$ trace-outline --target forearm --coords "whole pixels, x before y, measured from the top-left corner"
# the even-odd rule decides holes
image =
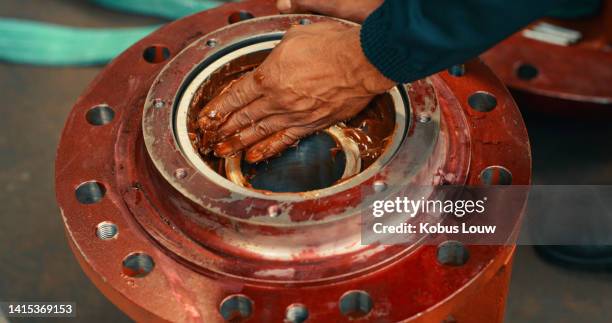
[[[386,0],[384,4],[371,14],[364,22],[361,33],[362,48],[370,61],[387,77],[399,83],[407,83],[430,75],[445,69],[453,65],[462,63],[478,55],[534,20],[544,16],[547,12],[564,3],[564,0]]]

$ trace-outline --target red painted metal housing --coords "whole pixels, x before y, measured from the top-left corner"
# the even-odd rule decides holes
[[[530,184],[531,158],[526,130],[513,99],[494,74],[478,60],[468,62],[462,75],[444,72],[405,87],[413,115],[407,117],[415,121],[421,114],[435,115],[433,124],[411,122],[407,137],[395,158],[378,173],[353,187],[321,198],[312,197],[284,203],[271,198],[246,197],[236,198],[235,194],[194,170],[178,147],[172,131],[171,111],[181,87],[198,62],[214,54],[219,48],[248,36],[283,31],[307,18],[311,23],[332,18],[305,15],[264,17],[276,13],[272,3],[255,0],[229,4],[173,22],[134,45],[108,66],[78,100],[67,121],[58,150],[56,164],[56,190],[69,242],[86,274],[107,297],[130,316],[141,321],[224,322],[221,305],[236,295],[250,301],[247,322],[281,322],[287,319],[286,308],[299,303],[309,310],[309,322],[365,321],[370,322],[442,322],[498,322],[502,320],[514,248],[510,245],[469,245],[470,260],[460,266],[447,266],[437,260],[437,245],[359,246],[340,251],[328,247],[353,234],[360,221],[360,216],[340,216],[360,204],[379,180],[391,183],[411,177],[416,183],[480,185],[482,172],[494,166],[512,173],[512,184]],[[415,136],[438,123],[439,135],[430,148],[416,176],[403,162],[410,160]],[[367,291],[373,306],[361,319],[348,318],[339,309],[339,301],[348,291]],[[279,204],[291,211],[282,226],[259,220],[270,206]],[[229,16],[243,10],[258,18],[227,26]],[[146,61],[142,53],[154,45],[163,56],[167,47],[171,57]],[[492,107],[483,108],[471,101],[475,94],[496,98]],[[103,107],[114,112],[104,118],[91,119],[91,111]],[[265,250],[279,250],[279,246],[289,250],[290,257],[278,256]],[[112,223],[118,232],[98,229]],[[213,38],[216,46],[208,46]]]

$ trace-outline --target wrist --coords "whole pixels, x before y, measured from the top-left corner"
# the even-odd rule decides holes
[[[360,36],[361,32],[361,26],[357,26],[346,32],[349,45],[345,47],[349,50],[350,56],[345,58],[349,61],[353,63],[354,69],[354,73],[362,82],[363,87],[369,92],[373,94],[379,94],[387,91],[396,85],[396,82],[386,77],[368,58],[362,49]]]

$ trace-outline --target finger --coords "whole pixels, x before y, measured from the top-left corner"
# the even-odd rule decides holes
[[[301,113],[283,114],[275,115],[264,118],[254,125],[245,128],[237,134],[230,137],[216,145],[214,150],[217,156],[224,157],[234,154],[280,131],[293,126],[297,126],[308,123],[307,117],[310,113],[299,112]]]
[[[330,0],[323,1],[319,0],[276,0],[277,8],[280,12],[285,14],[294,13],[300,13],[317,12],[321,10],[316,10],[326,7],[330,5],[325,3]]]
[[[258,70],[245,75],[232,83],[217,96],[207,104],[205,108],[200,111],[198,122],[201,128],[207,130],[215,130],[232,112],[236,111],[250,103],[261,96],[259,77]]]
[[[236,133],[241,130],[248,127],[253,126],[256,122],[269,116],[275,114],[272,107],[272,103],[265,98],[261,98],[252,102],[242,109],[231,114],[225,122],[221,126],[218,131],[220,140],[222,140],[231,135]]]
[[[302,119],[303,113],[293,113],[295,114],[283,115],[273,115],[262,120],[253,126],[245,128],[237,134],[220,143],[215,146],[215,153],[217,156],[224,157],[231,155],[264,139],[280,131],[289,127],[297,121],[297,120]]]
[[[255,145],[248,150],[245,157],[245,160],[250,163],[256,163],[279,154],[288,148],[296,144],[301,139],[317,131],[321,130],[322,127],[313,128],[309,127],[295,127],[293,128],[285,129],[271,136]]]
[[[292,11],[292,1],[290,0],[278,0],[276,1],[277,9],[282,13],[292,13],[295,11]]]

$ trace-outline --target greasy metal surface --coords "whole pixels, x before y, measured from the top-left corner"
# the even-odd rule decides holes
[[[142,61],[142,51],[152,44],[166,45],[173,55],[208,32],[225,24],[225,18],[236,10],[249,8],[256,17],[274,11],[271,4],[263,5],[260,1],[247,1],[191,16],[167,26],[137,44],[108,66],[77,102],[65,127],[56,162],[56,190],[70,242],[83,268],[103,293],[130,315],[141,320],[189,320],[215,322],[223,320],[217,310],[222,300],[233,294],[247,295],[254,303],[253,322],[283,321],[285,307],[296,302],[308,305],[312,321],[346,321],[336,308],[339,297],[349,290],[366,290],[374,300],[374,309],[365,319],[371,321],[442,320],[452,313],[462,313],[475,295],[496,295],[474,319],[479,322],[498,320],[503,312],[503,294],[508,275],[501,274],[503,284],[493,283],[500,271],[506,271],[513,247],[470,246],[471,261],[459,268],[442,266],[435,260],[436,246],[361,247],[350,251],[326,248],[325,239],[338,243],[343,233],[314,231],[310,228],[278,228],[265,222],[253,223],[234,207],[232,217],[220,216],[212,209],[192,203],[169,185],[149,160],[141,135],[142,107],[153,102],[145,96],[165,63],[152,65]],[[494,75],[477,60],[467,63],[465,77],[456,77],[443,73],[408,88],[415,114],[440,115],[440,138],[430,150],[433,158],[416,174],[404,157],[396,158],[376,177],[364,182],[353,194],[366,192],[374,180],[384,180],[393,185],[410,178],[429,184],[456,183],[478,184],[481,171],[488,166],[501,165],[511,170],[515,184],[528,184],[530,180],[530,156],[528,140],[520,115],[510,96]],[[313,250],[304,249],[290,259],[276,257],[277,253],[270,254],[266,237],[297,237],[323,238]],[[290,219],[295,222],[308,213],[317,215],[325,210],[340,212],[359,201],[360,195],[338,195],[304,205],[304,212]],[[129,277],[121,269],[121,260],[135,252],[150,255],[155,262],[153,270],[144,278]],[[88,205],[79,204],[73,192],[79,184],[92,179],[101,183],[107,192],[100,202]],[[87,123],[85,115],[90,108],[101,103],[111,105],[117,114],[110,124],[95,127]],[[496,96],[498,104],[491,112],[479,112],[467,106],[468,98],[477,91],[484,91]],[[95,239],[93,227],[105,220],[117,224],[120,233],[117,239],[105,241]],[[359,218],[347,216],[326,224],[325,218],[311,219],[321,230],[337,227],[349,233]],[[410,130],[405,144],[412,143],[430,128],[422,124]],[[154,84],[170,84],[184,78],[186,70]],[[202,188],[202,192],[221,199],[227,192]],[[290,17],[269,21],[286,23]],[[238,29],[250,26],[246,21]],[[270,203],[259,206],[265,210]],[[284,239],[293,243],[301,240]]]
[[[598,16],[588,19],[569,20],[545,19],[544,21],[560,26],[583,32],[583,39],[574,45],[566,46],[554,45],[526,38],[519,32],[483,55],[483,59],[508,86],[523,93],[550,98],[595,104],[612,104],[612,36],[612,1],[605,0],[603,9]],[[538,75],[531,79],[522,79],[516,74],[522,64],[529,64],[538,70]],[[554,109],[556,102],[543,102]],[[568,110],[572,108],[565,105],[556,108]]]

